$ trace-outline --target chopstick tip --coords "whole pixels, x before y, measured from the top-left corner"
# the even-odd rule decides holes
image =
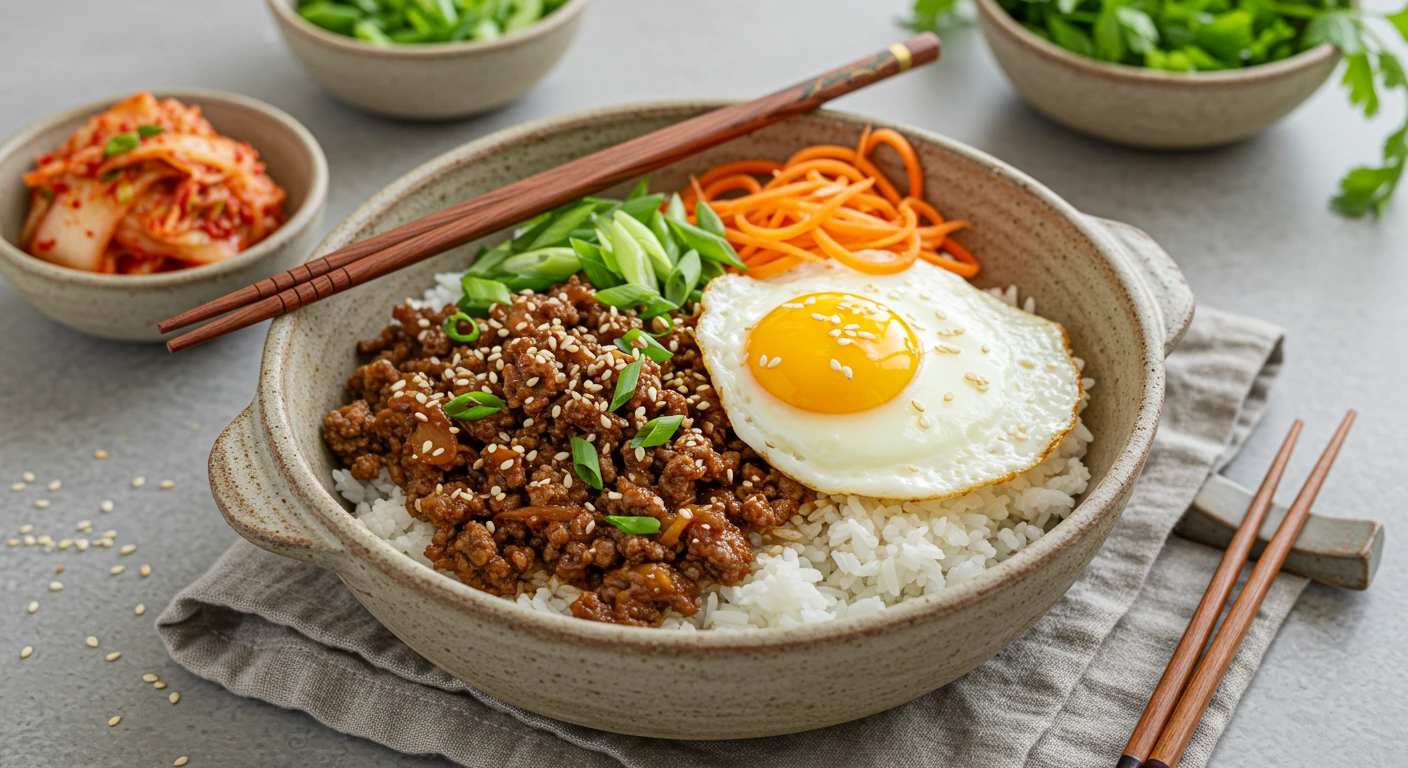
[[[1129,755],[1122,755],[1116,764],[1116,768],[1144,768],[1144,763],[1138,759]]]

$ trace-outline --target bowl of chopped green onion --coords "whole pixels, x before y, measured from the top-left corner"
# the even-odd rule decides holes
[[[1299,106],[1327,80],[1340,58],[1329,23],[1315,21],[1327,9],[1334,11],[1344,0],[1129,0],[976,0],[980,25],[992,52],[1014,87],[1038,112],[1078,132],[1125,145],[1166,149],[1210,147],[1234,142],[1263,131]]]
[[[493,110],[519,97],[546,75],[562,56],[580,27],[581,14],[589,0],[267,0],[285,42],[313,79],[339,100],[372,113],[406,119],[444,121]]]

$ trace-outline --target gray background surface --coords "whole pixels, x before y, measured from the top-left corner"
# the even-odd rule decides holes
[[[1392,101],[1372,125],[1352,114],[1341,91],[1328,85],[1284,123],[1251,142],[1200,153],[1145,153],[1110,147],[1064,131],[1026,108],[1002,77],[973,27],[950,33],[942,63],[839,101],[837,107],[946,133],[1020,167],[1089,213],[1126,221],[1148,231],[1176,257],[1202,303],[1261,317],[1288,329],[1288,360],[1261,428],[1228,473],[1254,488],[1292,418],[1306,418],[1307,431],[1286,483],[1295,488],[1348,405],[1363,413],[1318,504],[1321,514],[1377,518],[1389,526],[1388,546],[1375,588],[1361,595],[1312,584],[1293,611],[1218,748],[1215,766],[1258,766],[1271,754],[1284,766],[1395,765],[1408,734],[1408,602],[1402,495],[1408,440],[1403,343],[1408,336],[1408,202],[1399,201],[1385,221],[1346,221],[1327,212],[1326,201],[1343,170],[1372,158],[1404,107]],[[263,334],[255,329],[172,358],[158,347],[125,345],[87,338],[48,321],[0,283],[0,540],[27,523],[59,540],[83,519],[139,547],[134,555],[0,547],[0,766],[159,766],[189,754],[192,765],[441,765],[333,732],[306,716],[238,697],[185,673],[167,658],[151,624],[175,591],[198,576],[235,538],[214,508],[205,479],[205,459],[214,437],[252,398]],[[322,142],[333,173],[325,230],[403,172],[468,140],[523,121],[591,107],[661,98],[750,97],[883,46],[904,35],[894,24],[905,3],[852,0],[597,1],[566,61],[522,101],[487,117],[434,126],[399,123],[361,115],[324,95],[287,54],[263,3],[153,0],[131,3],[5,1],[0,32],[0,136],[71,105],[145,88],[204,87],[240,92],[274,104],[300,119]],[[19,494],[7,490],[28,469],[41,481]],[[141,682],[146,671],[170,682],[165,692]],[[102,499],[115,501],[114,513],[98,512]],[[26,662],[17,657],[25,644],[37,649]],[[100,637],[99,650],[84,647],[87,635]]]

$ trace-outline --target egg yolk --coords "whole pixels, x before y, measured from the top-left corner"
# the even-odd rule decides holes
[[[853,294],[828,292],[802,296],[781,304],[764,316],[749,334],[746,350],[748,365],[755,379],[774,397],[803,410],[825,413],[850,413],[868,410],[888,401],[903,391],[918,371],[920,360],[919,344],[911,327],[882,303]]]

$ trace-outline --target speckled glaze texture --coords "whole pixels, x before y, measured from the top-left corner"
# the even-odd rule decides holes
[[[0,277],[43,314],[76,330],[99,337],[127,341],[161,341],[175,334],[161,335],[155,326],[159,321],[303,262],[316,243],[326,202],[328,171],[324,153],[309,131],[285,112],[247,97],[213,91],[181,90],[155,92],[158,98],[170,97],[199,106],[218,132],[254,146],[272,178],[287,190],[286,223],[272,235],[231,259],[205,266],[158,274],[136,276],[95,274],[55,265],[25,253],[16,246],[29,205],[29,192],[19,179],[33,167],[34,156],[56,148],[91,115],[111,107],[117,97],[86,104],[29,127],[0,147]]]
[[[353,342],[377,334],[392,304],[422,292],[436,272],[464,269],[474,243],[273,322],[266,344],[257,399],[220,437],[211,456],[211,480],[217,502],[232,527],[261,547],[337,571],[359,600],[395,634],[438,666],[499,699],[554,718],[610,731],[666,738],[713,739],[767,736],[812,729],[862,717],[903,703],[956,679],[1009,644],[1057,601],[1095,554],[1120,515],[1151,444],[1163,397],[1163,358],[1191,319],[1192,296],[1167,255],[1136,229],[1111,230],[1079,213],[1030,178],[986,155],[946,139],[894,125],[914,141],[939,209],[974,223],[962,238],[983,260],[982,286],[1020,285],[1045,315],[1064,324],[1100,388],[1084,418],[1097,437],[1086,459],[1093,473],[1092,487],[1069,518],[1018,556],[952,589],[856,619],[781,630],[688,634],[601,624],[527,611],[423,567],[392,549],[349,514],[330,488],[331,457],[321,441],[321,416],[346,401],[344,381],[357,363]],[[364,204],[321,244],[320,254],[497,186],[699,113],[719,104],[671,103],[616,108],[532,123],[473,142],[413,171]],[[747,157],[785,158],[800,146],[815,143],[853,144],[867,120],[827,111],[790,120],[655,173],[651,181],[660,188],[675,187],[711,164]],[[689,695],[679,695],[666,680],[689,681]],[[892,176],[903,173],[887,155],[879,163]]]
[[[1243,69],[1208,73],[1171,73],[1103,62],[1076,55],[1027,31],[992,0],[977,0],[980,26],[994,56],[1017,91],[1040,113],[1073,130],[1108,141],[1139,147],[1165,149],[1210,147],[1238,141],[1265,130],[1301,104],[1325,82],[1340,59],[1336,50],[1328,43],[1275,63]]]
[[[521,96],[550,71],[567,49],[580,27],[581,15],[590,0],[571,0],[532,26],[494,41],[390,46],[381,47],[326,31],[305,21],[294,12],[295,0],[266,0],[287,45],[312,78],[335,97],[355,107],[377,114],[412,120],[442,120],[459,118],[495,109]]]

